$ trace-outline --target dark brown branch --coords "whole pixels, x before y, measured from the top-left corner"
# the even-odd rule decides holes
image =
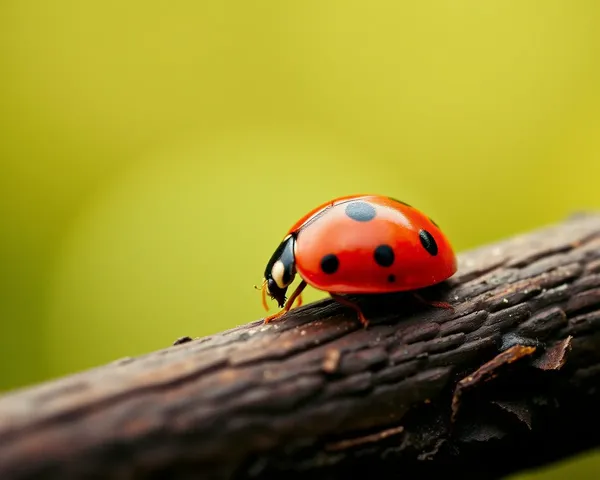
[[[521,469],[550,462],[600,444],[600,422],[598,417],[600,366],[600,215],[581,215],[564,223],[461,254],[459,273],[446,284],[421,293],[425,298],[452,302],[455,311],[427,307],[405,294],[367,297],[359,300],[372,326],[363,330],[354,312],[329,300],[307,305],[266,326],[257,321],[213,336],[192,341],[141,357],[121,361],[0,398],[0,479],[34,478],[272,478],[284,474],[286,478],[358,478],[362,474],[408,479],[458,475],[462,478],[495,478]]]

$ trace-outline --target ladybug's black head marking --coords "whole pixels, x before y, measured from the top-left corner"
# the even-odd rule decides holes
[[[293,281],[296,273],[295,264],[294,248],[295,244],[295,235],[292,234],[286,237],[274,252],[265,269],[264,275],[266,292],[269,296],[277,301],[279,307],[283,309],[286,299],[286,295],[288,287]]]
[[[287,299],[286,295],[288,287],[280,288],[274,280],[273,278],[268,278],[266,284],[267,294],[272,298],[276,300],[279,308],[283,308],[286,300]]]

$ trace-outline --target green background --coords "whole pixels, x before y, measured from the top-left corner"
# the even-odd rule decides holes
[[[287,229],[309,209],[336,196],[351,193],[380,193],[406,200],[437,220],[459,251],[564,218],[573,211],[600,207],[600,4],[596,1],[558,1],[496,0],[401,2],[396,0],[374,1],[159,1],[0,0],[0,390],[7,390],[166,346],[181,335],[201,336],[262,317],[260,295],[252,286],[260,283],[265,263]],[[551,469],[543,478],[597,478],[600,463],[594,456],[587,462],[566,464],[567,473]],[[324,294],[308,290],[307,302]]]

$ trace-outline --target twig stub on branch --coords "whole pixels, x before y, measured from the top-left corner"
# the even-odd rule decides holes
[[[192,340],[182,336],[173,347],[0,397],[0,479],[23,478],[270,478],[274,477],[354,478],[365,472],[383,478],[416,478],[437,474],[493,478],[530,466],[546,463],[600,444],[597,414],[600,371],[600,215],[583,215],[565,222],[459,255],[459,271],[450,281],[421,293],[427,299],[451,302],[453,310],[430,308],[404,294],[355,297],[372,324],[365,330],[352,311],[328,299],[301,307],[269,325],[256,321],[213,336]]]

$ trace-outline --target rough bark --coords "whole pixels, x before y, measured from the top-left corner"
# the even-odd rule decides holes
[[[600,444],[600,424],[598,416],[600,367],[600,215],[589,214],[459,255],[459,272],[447,283],[421,293],[427,298],[451,302],[453,310],[437,309],[415,301],[407,294],[362,297],[359,301],[372,326],[362,329],[353,311],[330,300],[309,304],[270,324],[263,326],[259,320],[210,337],[188,341],[141,357],[128,359],[0,397],[0,479],[5,480],[32,478],[240,478],[358,478],[364,474],[407,479],[457,475],[463,478],[495,478],[532,466],[546,464]]]

